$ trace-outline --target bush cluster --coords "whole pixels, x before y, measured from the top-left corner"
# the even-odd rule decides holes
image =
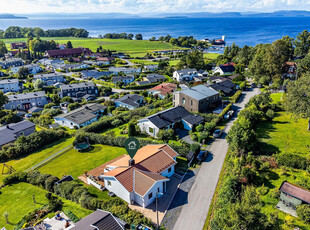
[[[231,98],[231,101],[234,103],[236,103],[241,95],[242,94],[242,90],[238,90]]]

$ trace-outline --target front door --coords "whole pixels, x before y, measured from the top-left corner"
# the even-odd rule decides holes
[[[30,105],[31,107],[30,103],[27,103],[23,104],[25,110],[26,110],[30,109]]]

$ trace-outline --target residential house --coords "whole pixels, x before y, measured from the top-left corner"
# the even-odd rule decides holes
[[[59,125],[67,127],[71,129],[75,128],[80,128],[88,125],[96,121],[103,115],[106,108],[107,107],[97,103],[89,103],[91,104],[87,104],[68,113],[62,114],[55,117],[54,118],[55,123],[58,123]]]
[[[81,48],[62,49],[64,50],[59,49],[53,50],[48,50],[46,51],[44,56],[50,58],[61,58],[73,56],[89,55],[93,52],[89,49],[87,48],[83,48],[79,47]]]
[[[195,112],[204,113],[208,112],[211,108],[211,107],[215,107],[219,103],[221,99],[220,98],[219,92],[209,87],[202,85],[197,85],[199,86],[191,87],[189,88],[184,90],[178,91],[173,93],[173,105],[176,106],[182,106],[187,110],[191,112]]]
[[[30,108],[28,111],[29,114],[37,113],[42,111],[45,109],[43,108],[42,108],[34,106],[35,107]]]
[[[156,195],[159,197],[166,193],[167,181],[168,183],[170,177],[172,177],[175,171],[175,166],[177,163],[176,158],[179,154],[176,152],[169,146],[165,144],[161,144],[157,145],[147,145],[139,149],[133,158],[131,159],[129,155],[123,155],[115,159],[88,172],[87,183],[93,185],[99,189],[105,188],[114,193],[114,194],[130,204],[138,204],[144,208],[154,202]]]
[[[7,69],[11,67],[23,66],[24,64],[23,60],[20,58],[10,58],[8,59],[4,60],[6,61],[0,61],[0,65],[3,69]]]
[[[217,80],[217,82],[212,84],[208,84],[208,86],[217,91],[223,94],[228,96],[233,94],[235,92],[236,84],[231,81],[230,79],[225,78],[223,79]]]
[[[111,67],[110,66],[109,71],[116,75],[120,74],[118,73],[131,74],[137,74],[141,73],[141,68],[133,68],[117,67]]]
[[[77,69],[85,69],[89,67],[87,64],[83,64],[77,63],[79,64],[53,64],[52,67],[56,70],[65,71],[69,71]]]
[[[85,60],[84,62],[83,60],[83,63],[91,66],[100,66],[109,65],[110,63],[108,60],[102,61],[97,60],[93,61],[89,60]]]
[[[127,56],[123,53],[117,52],[119,53],[114,53],[110,56],[112,57],[117,58],[124,58]]]
[[[178,70],[173,72],[173,79],[179,82],[187,81],[191,81],[196,77],[198,76],[198,73],[196,69],[184,69],[182,70]]]
[[[135,82],[137,85],[141,86],[145,86],[151,84],[151,82],[149,81],[139,81]]]
[[[198,70],[197,73],[198,77],[208,77],[209,73],[207,71],[203,70]]]
[[[57,47],[58,49],[63,50],[67,48],[67,45],[65,44],[58,44]]]
[[[136,109],[136,108],[140,107],[143,103],[143,96],[135,94],[127,94],[120,98],[115,100],[114,102],[115,102],[116,107],[124,107],[129,109],[130,110]]]
[[[228,64],[220,65],[214,68],[212,71],[213,74],[219,73],[219,75],[231,75],[235,73],[235,70],[234,63],[232,64]]]
[[[97,210],[75,223],[71,226],[65,229],[70,230],[123,230],[127,229],[128,225],[127,223],[115,217],[109,212],[98,209]]]
[[[56,83],[61,83],[66,82],[66,79],[63,74],[57,73],[48,73],[50,74],[46,74],[34,75],[33,83],[34,82],[39,79],[43,81],[45,85],[50,86],[50,85],[54,85]]]
[[[15,43],[11,43],[10,46],[12,50],[17,49],[27,49],[27,46],[25,42],[13,42]]]
[[[113,73],[106,71],[104,71],[100,72],[102,71],[90,70],[85,70],[81,72],[81,77],[84,79],[91,79],[89,78],[97,79],[97,80],[102,77],[107,77],[111,75]]]
[[[310,205],[310,191],[307,190],[299,186],[290,183],[286,181],[283,181],[279,189],[281,193],[280,192],[280,196],[279,203],[275,206],[278,208],[283,211],[287,212],[295,216],[297,216],[296,209],[299,205],[306,204]]]
[[[146,65],[143,67],[145,71],[149,72],[153,72],[157,70],[158,69],[158,65]]]
[[[26,65],[18,67],[12,67],[11,70],[14,74],[17,74],[20,68],[24,68],[28,69],[29,74],[36,74],[43,71],[42,67],[38,64],[28,64],[30,65]]]
[[[157,95],[158,97],[162,99],[166,97],[168,94],[172,94],[177,88],[177,85],[173,83],[163,83],[159,85],[152,88],[148,90],[148,94],[155,96]]]
[[[12,92],[17,92],[21,91],[23,87],[22,84],[19,83],[18,79],[7,79],[3,80],[0,80],[0,91],[5,92],[3,93]]]
[[[122,76],[117,77],[113,77],[112,80],[113,83],[116,84],[119,82],[123,82],[125,86],[126,85],[129,84],[133,82],[134,82],[135,78],[133,75],[126,75],[128,76],[124,76],[120,77]]]
[[[74,98],[81,98],[87,94],[94,96],[98,96],[98,87],[92,82],[83,82],[85,83],[80,83],[65,85],[61,85],[60,88],[59,96],[62,98],[68,96]]]
[[[149,81],[151,83],[161,82],[166,80],[166,77],[162,75],[156,74],[148,74],[147,76],[142,79],[145,81]]]
[[[167,130],[178,127],[182,127],[186,130],[192,130],[193,127],[203,122],[204,118],[198,115],[194,115],[181,106],[177,106],[179,107],[174,107],[160,112],[139,120],[138,121],[138,125],[141,131],[145,132],[154,137],[156,137],[160,129],[161,130]]]
[[[58,180],[60,181],[55,182],[55,185],[58,185],[64,183],[62,182],[66,182],[73,181],[75,179],[70,175],[66,175],[68,176],[63,176],[62,179]]]
[[[297,75],[297,63],[295,62],[287,62],[283,65],[282,69],[282,73],[283,71],[282,77],[289,78],[295,78]]]
[[[48,100],[46,96],[44,91],[38,91],[40,92],[21,93],[23,94],[8,95],[8,98],[9,102],[4,105],[4,109],[13,110],[27,110],[35,106],[38,107],[44,107],[47,103],[48,105]]]
[[[0,127],[0,147],[2,147],[4,145],[15,141],[18,137],[23,136],[21,135],[27,136],[35,132],[35,127],[36,125],[29,121],[20,121],[22,122],[14,123]]]
[[[4,76],[4,74],[1,70],[0,73],[0,77]]]
[[[64,60],[58,59],[51,59],[45,58],[40,60],[37,62],[43,65],[48,66],[56,64],[63,64],[65,63]]]

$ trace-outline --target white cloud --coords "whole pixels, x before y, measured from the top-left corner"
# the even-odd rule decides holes
[[[262,11],[287,10],[297,9],[304,10],[310,10],[310,4],[309,0],[0,0],[1,4],[0,13],[17,13],[50,12],[65,12],[69,13],[92,12],[115,12],[138,13],[146,13],[150,12],[154,13],[159,12],[199,12],[203,11],[212,12],[238,11],[242,12],[249,11]]]

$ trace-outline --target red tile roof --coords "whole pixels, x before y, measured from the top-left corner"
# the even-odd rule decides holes
[[[67,56],[76,55],[89,54],[92,52],[87,48],[74,48],[70,49],[66,49],[60,50],[61,49],[52,50],[48,50],[45,55],[50,57],[54,57],[63,56],[63,57]]]
[[[310,191],[307,190],[292,184],[288,182],[284,181],[281,186],[280,188],[280,192],[281,191],[305,202],[310,204]]]
[[[173,83],[163,83],[150,89],[148,90],[153,91],[160,91],[162,95],[166,95],[173,92],[177,87],[177,85]]]

